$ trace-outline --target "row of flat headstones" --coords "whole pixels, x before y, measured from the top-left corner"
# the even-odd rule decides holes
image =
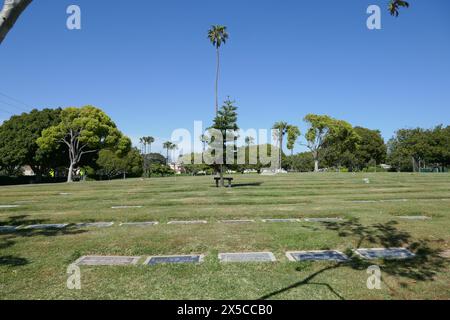
[[[379,203],[388,202],[406,202],[410,200],[411,199],[387,199],[383,200],[346,200],[355,203],[374,203],[381,202]],[[23,203],[34,202],[30,200],[26,200],[28,201],[17,201],[16,204],[12,204],[0,205],[0,209],[4,209],[17,208],[21,206],[19,203]],[[136,209],[143,208],[143,206],[141,205],[134,205],[130,206],[114,206],[110,208],[112,209]],[[450,199],[448,198],[443,198],[439,199],[426,199],[428,200],[449,201]],[[71,195],[71,193],[60,193],[60,195]]]
[[[323,250],[321,251],[306,251],[286,252],[286,256],[289,261],[329,261],[344,262],[349,259],[346,255],[339,251],[333,250]],[[354,250],[355,254],[364,259],[405,259],[412,258],[416,255],[404,248],[377,248],[375,249],[360,249]],[[272,252],[243,252],[241,253],[219,253],[218,256],[219,261],[224,263],[269,262],[275,262],[277,259]],[[97,266],[120,265],[136,265],[141,258],[138,256],[131,257],[115,256],[83,256],[73,263],[77,265]],[[149,257],[145,260],[144,265],[170,264],[191,263],[201,263],[204,259],[205,255],[175,255],[171,256],[153,256]]]
[[[37,225],[21,226],[0,226],[0,231],[28,230],[31,229],[35,230],[46,229],[61,229],[66,228],[70,224],[35,224]],[[104,228],[113,226],[115,222],[95,222],[91,223],[79,223],[74,225],[81,228],[86,227],[86,228],[93,227]],[[169,221],[168,224],[171,225],[208,224],[207,220],[194,220],[192,221]],[[343,221],[343,218],[305,218],[304,221],[309,222],[336,222]],[[124,223],[120,223],[120,226],[153,226],[159,224],[159,222],[128,222]],[[301,219],[262,219],[261,222],[301,222]],[[236,224],[241,223],[248,223],[257,222],[254,220],[219,220],[220,223]],[[430,217],[422,216],[399,216],[396,218],[411,220],[424,220],[431,219]]]

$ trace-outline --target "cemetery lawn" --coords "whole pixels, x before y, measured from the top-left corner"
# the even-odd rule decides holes
[[[342,173],[311,174],[307,173],[274,176],[234,175],[236,186],[230,189],[216,189],[212,177],[180,177],[122,180],[107,182],[0,187],[0,205],[20,205],[16,208],[0,208],[0,225],[23,225],[51,223],[116,222],[113,227],[76,229],[74,225],[62,230],[27,230],[0,234],[0,299],[450,299],[450,260],[440,256],[442,252],[450,249],[450,175],[446,174]],[[364,261],[355,259],[348,263],[320,262],[288,262],[285,251],[335,249],[348,253],[351,248],[407,247],[417,254],[415,259],[400,261]],[[67,290],[67,266],[83,255],[142,256],[136,266],[103,267],[81,267],[81,290]],[[278,261],[268,263],[222,264],[217,259],[218,252],[255,252],[272,251]],[[198,265],[171,265],[143,266],[147,256],[185,254],[205,254],[205,261]],[[304,218],[309,217],[340,217],[347,220],[336,223],[298,222],[288,223],[262,223],[263,218]],[[381,290],[367,290],[367,267],[378,264],[382,272]],[[160,225],[145,227],[122,227],[119,222],[160,221]],[[169,220],[208,220],[206,225],[167,225]],[[225,224],[217,222],[224,219],[255,219],[256,223],[238,224]],[[431,217],[427,220],[409,220],[397,218],[405,215]],[[114,206],[142,206],[142,208],[110,209]],[[370,178],[370,184],[364,183],[363,178]]]

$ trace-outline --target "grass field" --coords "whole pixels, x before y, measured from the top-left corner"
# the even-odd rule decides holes
[[[21,205],[16,208],[0,208],[0,225],[26,225],[40,223],[69,223],[111,221],[117,222],[113,227],[78,229],[72,226],[62,230],[22,231],[0,235],[0,299],[450,299],[450,274],[449,261],[439,255],[450,248],[450,175],[446,174],[292,174],[269,177],[255,175],[235,176],[236,187],[229,189],[216,189],[211,177],[185,177],[86,183],[0,187],[0,205]],[[82,255],[135,255],[139,256],[206,253],[205,262],[198,265],[173,265],[143,266],[143,258],[137,266],[113,267],[81,267],[82,290],[67,290],[67,266]],[[360,247],[396,247],[407,246],[418,255],[415,259],[402,261],[361,261],[356,259],[348,263],[318,262],[288,262],[285,251],[332,249],[346,251]],[[273,263],[221,264],[217,258],[218,252],[271,251],[279,261]],[[262,223],[261,218],[280,218],[341,217],[347,219],[340,223]],[[367,267],[374,264],[381,266],[383,280],[381,290],[367,290]],[[120,227],[118,222],[160,221],[160,225],[149,227]],[[209,220],[207,225],[166,225],[171,220]],[[256,219],[255,223],[231,225],[217,222],[222,219]],[[433,219],[420,221],[398,219],[402,215],[425,215]],[[112,210],[111,206],[144,206],[140,208]],[[370,185],[363,182],[365,177],[370,178]],[[373,203],[356,201],[377,200]]]

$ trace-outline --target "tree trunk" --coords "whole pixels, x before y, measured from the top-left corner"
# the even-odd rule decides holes
[[[73,181],[73,170],[74,164],[71,162],[69,169],[67,180],[67,183],[72,183]]]
[[[281,131],[280,134],[280,141],[279,158],[279,169],[281,173],[282,165],[282,151],[283,139],[283,135]]]
[[[218,113],[218,108],[219,110],[218,104],[219,106],[218,99],[218,84],[219,80],[220,64],[220,57],[219,48],[217,48],[217,65],[216,76],[215,93],[216,103],[215,108],[216,116]]]
[[[319,172],[319,162],[316,158],[314,161],[314,172],[317,172],[315,173]]]
[[[294,161],[293,157],[294,153],[294,148],[292,148],[291,151],[291,171],[294,171]]]
[[[223,166],[223,164],[220,164],[220,186],[223,187],[225,186],[224,183]]]
[[[33,0],[13,0],[11,1],[5,1],[2,9],[0,12],[0,44],[2,43],[8,33],[14,25],[19,17],[22,13]]]

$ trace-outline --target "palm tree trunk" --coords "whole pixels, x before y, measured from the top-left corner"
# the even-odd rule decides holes
[[[217,64],[216,77],[215,94],[216,103],[215,108],[216,116],[218,112],[218,104],[219,106],[218,99],[218,84],[219,80],[220,64],[220,57],[219,48],[217,48]]]
[[[282,152],[283,140],[283,136],[281,132],[280,137],[280,143],[279,158],[279,169],[281,172],[282,166]]]

